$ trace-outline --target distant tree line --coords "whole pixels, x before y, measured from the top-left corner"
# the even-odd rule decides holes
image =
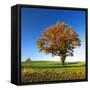
[[[28,62],[33,61],[29,58],[28,58],[24,61]]]

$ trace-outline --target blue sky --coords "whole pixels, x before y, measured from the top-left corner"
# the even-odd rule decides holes
[[[66,60],[69,61],[74,61],[85,60],[85,11],[80,11],[64,10],[48,9],[32,8],[22,7],[21,10],[21,60],[23,61],[27,59],[27,58],[31,58],[33,60],[54,60],[59,61],[60,59],[61,58],[57,56],[53,57],[52,58],[51,54],[47,55],[45,53],[41,52],[39,52],[39,48],[38,50],[36,40],[42,36],[42,31],[49,26],[54,24],[58,21],[60,22],[64,22],[69,25],[72,26],[79,36],[81,40],[81,46],[75,49],[74,52],[74,56],[72,57],[67,57]]]

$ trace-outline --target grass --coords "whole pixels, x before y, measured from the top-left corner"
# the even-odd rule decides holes
[[[22,62],[21,65],[21,78],[22,82],[39,82],[48,81],[67,80],[72,80],[81,79],[85,79],[85,63],[83,62],[66,62],[64,66],[62,65],[63,64],[57,61],[31,61],[29,62]]]

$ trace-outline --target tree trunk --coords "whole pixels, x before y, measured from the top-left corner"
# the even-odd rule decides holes
[[[62,65],[66,64],[65,63],[66,55],[62,55],[61,58]]]

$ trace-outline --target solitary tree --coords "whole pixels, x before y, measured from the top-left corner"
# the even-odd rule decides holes
[[[73,49],[76,48],[76,47],[81,45],[80,42],[81,42],[78,35],[77,34],[72,27],[69,26],[63,22],[59,22],[54,25],[50,26],[44,30],[42,34],[43,34],[42,37],[37,40],[37,43],[39,50],[45,52],[47,54],[51,53],[53,57],[54,55],[59,56],[61,57],[61,61],[63,65],[64,65],[66,57],[69,56],[73,56]]]

